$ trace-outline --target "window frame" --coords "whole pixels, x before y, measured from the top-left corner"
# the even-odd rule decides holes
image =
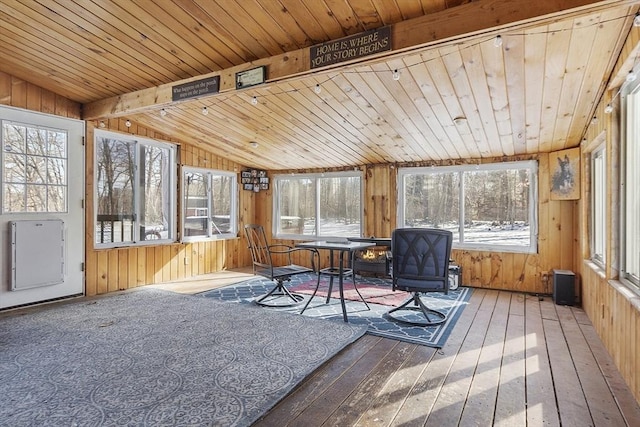
[[[640,290],[640,235],[640,217],[635,209],[640,202],[640,197],[634,187],[640,174],[640,125],[637,120],[629,119],[629,115],[640,116],[640,79],[624,84],[620,90],[620,102],[621,106],[620,123],[620,174],[619,178],[620,208],[619,216],[620,222],[620,272],[620,279]],[[630,267],[630,262],[628,258],[634,252],[639,259],[635,259],[636,267]],[[633,268],[639,271],[629,271]]]
[[[156,140],[135,135],[96,129],[94,133],[93,157],[94,165],[98,165],[98,141],[103,138],[116,139],[121,142],[133,144],[134,162],[134,173],[131,181],[137,184],[132,186],[133,198],[133,217],[132,226],[134,233],[132,240],[113,242],[97,242],[97,235],[93,240],[94,249],[101,249],[169,244],[177,242],[177,193],[176,189],[177,183],[177,160],[178,150],[176,144]],[[137,240],[138,234],[136,230],[140,228],[141,196],[144,191],[140,189],[140,147],[154,147],[168,150],[169,154],[168,164],[170,168],[168,186],[170,207],[166,221],[167,230],[167,237],[163,238],[143,240]],[[92,221],[94,231],[99,227],[97,222],[99,197],[97,192],[98,188],[98,168],[94,166],[93,182],[94,188],[93,201],[94,212]]]
[[[319,218],[321,213],[320,198],[320,188],[319,181],[324,178],[358,178],[360,181],[359,190],[360,194],[359,224],[360,228],[358,237],[362,237],[364,230],[364,173],[360,170],[355,171],[350,171],[315,173],[291,174],[281,174],[273,176],[273,216],[272,233],[275,238],[297,240],[322,240],[334,238],[343,238],[346,236],[338,236],[319,234],[320,221],[316,221],[314,234],[306,234],[282,233],[280,229],[280,211],[281,183],[283,180],[298,179],[307,179],[315,181],[315,193],[314,198],[315,219]]]
[[[234,172],[188,166],[183,166],[181,173],[181,186],[182,198],[181,219],[180,234],[182,242],[191,242],[217,240],[223,240],[236,238],[238,233],[238,207],[239,203],[238,182],[238,174]],[[216,176],[223,176],[231,178],[230,201],[231,199],[230,218],[230,225],[231,231],[227,233],[214,234],[212,231],[212,224],[211,217],[208,218],[207,235],[195,236],[186,236],[185,231],[186,211],[188,208],[185,197],[187,193],[186,190],[187,182],[186,173],[201,173],[207,176],[206,190],[207,196],[207,206],[208,212],[213,212],[212,205],[212,179]]]
[[[605,145],[603,144],[593,150],[590,154],[590,187],[591,191],[590,206],[590,260],[603,269],[606,265],[606,252],[607,248],[606,231],[607,220],[606,216],[607,202],[607,189],[606,156]],[[601,243],[602,251],[598,250]]]
[[[526,160],[524,161],[513,161],[494,163],[445,166],[413,167],[403,167],[398,169],[397,184],[398,201],[397,212],[397,227],[406,227],[405,213],[405,175],[420,174],[459,173],[459,205],[458,232],[459,240],[453,242],[452,248],[499,252],[534,253],[538,252],[538,181],[539,177],[537,160]],[[507,170],[519,169],[528,171],[530,180],[528,205],[530,229],[528,246],[487,244],[464,241],[465,208],[464,199],[465,195],[464,186],[464,172],[471,172]]]

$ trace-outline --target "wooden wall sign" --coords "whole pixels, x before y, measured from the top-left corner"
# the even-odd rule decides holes
[[[390,27],[387,26],[354,35],[313,46],[310,49],[310,68],[312,69],[368,56],[378,53],[391,50],[391,36]]]
[[[252,69],[239,72],[235,74],[236,82],[236,89],[240,89],[264,83],[266,78],[266,66],[260,66]]]
[[[172,86],[172,101],[179,101],[206,95],[214,94],[219,92],[220,84],[220,75],[182,84],[174,86]]]

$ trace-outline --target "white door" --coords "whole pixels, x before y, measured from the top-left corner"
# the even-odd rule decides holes
[[[83,121],[8,107],[0,106],[0,231],[0,309],[55,299],[84,293],[84,210],[83,205],[84,183],[84,150],[83,141],[85,126]]]

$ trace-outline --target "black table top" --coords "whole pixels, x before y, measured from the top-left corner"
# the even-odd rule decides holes
[[[371,242],[359,242],[344,240],[339,240],[335,240],[319,241],[315,241],[300,243],[296,244],[296,247],[336,250],[349,251],[357,250],[375,246],[375,244]]]
[[[391,244],[391,238],[377,238],[373,237],[369,238],[360,238],[351,237],[347,238],[347,240],[355,242],[368,242],[373,243],[377,246],[390,246]]]

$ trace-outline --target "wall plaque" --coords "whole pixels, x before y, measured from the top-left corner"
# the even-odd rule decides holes
[[[178,101],[211,94],[218,93],[220,85],[220,76],[215,76],[213,77],[199,80],[174,86],[172,88],[172,101]]]
[[[236,89],[240,89],[264,83],[266,78],[266,66],[261,66],[256,68],[248,70],[243,71],[236,73]]]
[[[390,27],[388,26],[365,32],[313,46],[310,49],[310,68],[312,69],[355,59],[386,51],[390,51],[392,46]]]

